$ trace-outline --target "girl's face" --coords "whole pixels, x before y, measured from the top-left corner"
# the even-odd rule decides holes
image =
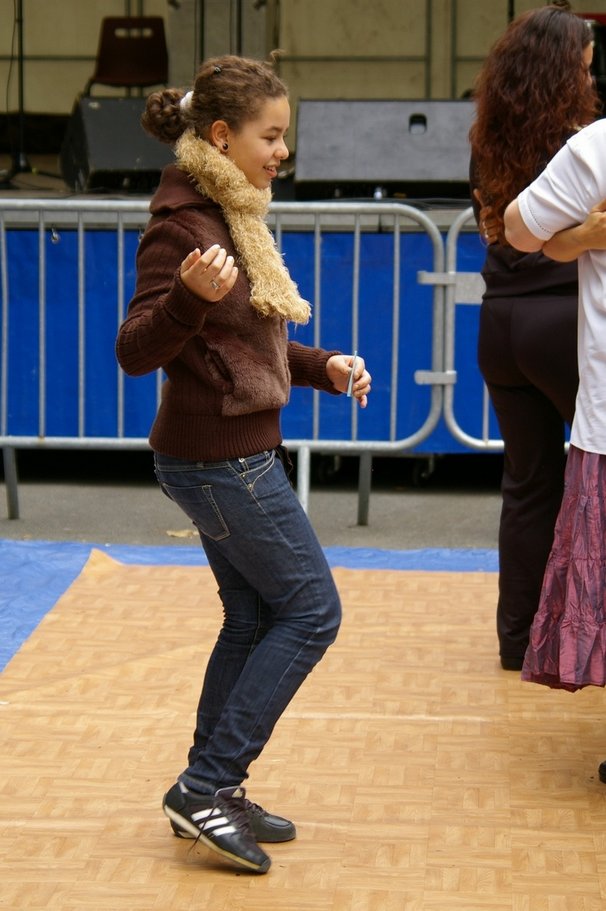
[[[228,146],[227,155],[244,173],[251,184],[258,189],[267,189],[276,176],[280,163],[288,158],[289,152],[285,142],[285,138],[290,122],[290,107],[286,96],[266,100],[255,119],[246,122],[238,132],[228,130],[227,140]]]

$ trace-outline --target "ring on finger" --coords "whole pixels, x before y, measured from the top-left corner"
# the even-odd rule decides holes
[[[218,283],[213,279],[211,279],[210,284],[212,288],[216,291],[220,289],[220,284]]]

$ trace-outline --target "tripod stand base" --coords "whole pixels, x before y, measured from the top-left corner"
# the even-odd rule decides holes
[[[5,171],[0,171],[0,186],[12,185],[12,178],[21,173],[32,173],[33,169],[31,166],[27,157],[24,153],[21,153],[14,158],[11,168]]]
[[[62,179],[59,174],[41,170],[31,165],[27,156],[25,153],[21,153],[14,158],[11,167],[7,170],[0,170],[0,189],[11,187],[18,188],[12,180],[20,174],[27,174],[38,175],[54,179]]]

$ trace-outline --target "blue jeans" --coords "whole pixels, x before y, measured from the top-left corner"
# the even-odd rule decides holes
[[[240,784],[247,777],[249,764],[261,753],[276,723],[306,677],[336,637],[341,619],[340,601],[329,566],[315,534],[287,478],[280,460],[273,451],[220,462],[192,462],[155,454],[156,475],[164,492],[182,509],[196,527],[218,586],[224,613],[223,625],[209,660],[198,707],[194,742],[188,757],[189,766],[180,777],[184,784],[198,790],[211,790]]]

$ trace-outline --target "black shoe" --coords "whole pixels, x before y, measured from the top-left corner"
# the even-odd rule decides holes
[[[599,764],[598,772],[599,778],[601,782],[606,783],[606,760]]]
[[[515,657],[501,656],[500,661],[502,669],[510,671],[521,671],[523,667],[524,659],[523,657]]]
[[[248,818],[248,821],[254,837],[257,842],[274,843],[280,843],[292,840],[296,837],[296,827],[292,822],[285,818],[269,813],[256,803],[251,802],[248,798],[244,798],[244,803]],[[171,826],[175,836],[188,839],[198,837],[181,828],[171,819]]]
[[[178,782],[164,796],[163,809],[168,818],[182,830],[234,863],[256,873],[267,873],[271,864],[271,859],[257,844],[251,829],[245,804],[245,790],[239,787],[219,789],[214,795],[195,795]]]

